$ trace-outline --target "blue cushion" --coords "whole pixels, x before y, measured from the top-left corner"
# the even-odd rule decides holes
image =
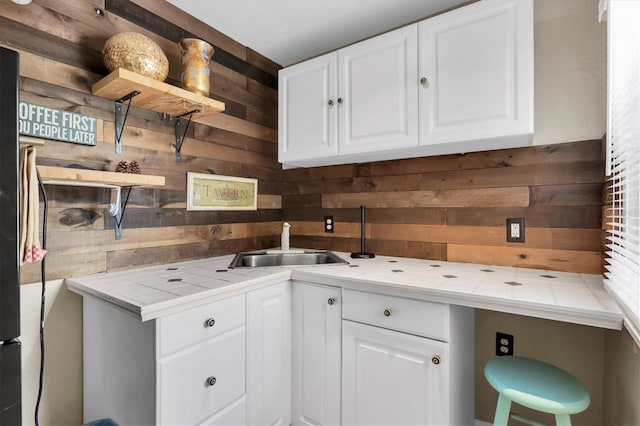
[[[590,405],[590,395],[582,383],[569,373],[550,364],[525,357],[509,356],[500,356],[489,361],[485,366],[484,373],[489,383],[500,393],[515,402],[530,408],[548,413],[561,414],[574,414],[584,410]]]
[[[82,426],[118,426],[118,424],[112,420],[108,418],[104,418],[104,419],[95,420],[88,423],[86,423]]]

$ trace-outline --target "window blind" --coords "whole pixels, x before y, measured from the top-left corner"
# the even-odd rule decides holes
[[[640,345],[640,23],[640,1],[609,0],[607,6],[608,34],[607,157],[608,209],[606,210],[607,228],[605,285],[610,293],[617,299],[625,314],[625,327]]]

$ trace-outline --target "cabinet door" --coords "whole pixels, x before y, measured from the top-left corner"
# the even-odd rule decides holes
[[[291,286],[289,281],[247,293],[247,422],[251,425],[289,425],[291,414]]]
[[[279,75],[279,162],[284,163],[302,159],[311,159],[337,155],[337,104],[336,95],[337,91],[336,72],[337,61],[335,52],[280,70]]]
[[[342,382],[343,390],[342,421],[343,425],[444,425],[449,423],[448,345],[442,342],[343,320],[343,359]]]
[[[215,413],[230,405],[235,405],[235,401],[244,400],[245,390],[245,327],[243,325],[170,357],[159,360],[157,364],[157,402],[160,424],[167,425],[194,425],[202,422]]]
[[[420,86],[420,145],[457,141],[468,141],[467,151],[492,148],[474,141],[484,138],[500,137],[533,132],[533,8],[531,0],[506,0],[502,1],[481,1],[426,20],[419,23],[419,77],[428,81]]]
[[[359,153],[417,146],[418,140],[417,108],[418,104],[417,53],[417,25],[413,24],[342,49],[338,51],[339,69],[339,96],[342,101],[339,105],[339,154]]]
[[[293,326],[292,333],[293,357],[292,362],[293,370],[292,393],[292,425],[340,425],[340,419],[341,309],[340,288],[294,282],[293,287]]]

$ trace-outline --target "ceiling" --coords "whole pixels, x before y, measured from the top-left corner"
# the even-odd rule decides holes
[[[468,1],[469,0],[167,0],[172,4],[226,35],[281,65],[286,66],[335,49],[423,18]]]

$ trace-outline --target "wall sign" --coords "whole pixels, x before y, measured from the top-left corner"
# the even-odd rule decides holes
[[[257,210],[257,189],[258,183],[257,179],[244,178],[216,175],[187,172],[187,210]]]
[[[97,142],[98,130],[98,119],[92,117],[71,112],[33,104],[25,102],[19,102],[19,134],[36,137],[86,145],[95,146]]]

